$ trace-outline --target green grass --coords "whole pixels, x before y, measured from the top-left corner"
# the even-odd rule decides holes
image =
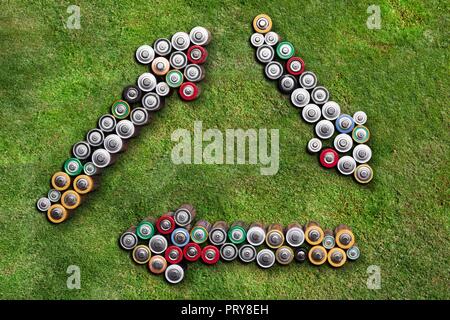
[[[449,114],[449,4],[444,1],[377,1],[382,11],[382,30],[369,30],[366,26],[368,2],[263,1],[190,1],[104,1],[94,4],[90,1],[77,1],[82,13],[81,30],[64,29],[68,1],[3,1],[0,7],[0,104],[0,195],[0,298],[63,299],[254,299],[426,299],[449,298]],[[286,223],[313,219],[330,228],[344,222],[353,227],[363,258],[336,271],[326,266],[292,265],[264,270],[235,263],[220,263],[215,268],[196,263],[189,269],[185,281],[176,287],[167,285],[162,278],[150,275],[145,268],[134,265],[126,253],[118,248],[117,238],[126,227],[147,215],[161,213],[184,202],[193,202],[202,218]],[[35,209],[35,200],[48,190],[49,177],[69,155],[72,144],[81,139],[120,94],[123,87],[146,69],[133,61],[134,50],[140,45],[181,30],[188,30],[197,25],[207,26],[213,34],[202,97],[188,105],[173,97],[118,162],[103,175],[100,190],[92,194],[69,222],[57,226],[49,224]],[[254,61],[253,50],[248,43],[252,18],[261,11],[270,14],[274,22],[274,30],[292,43],[346,113],[363,110],[368,114],[375,178],[369,186],[360,186],[351,179],[320,168],[316,159],[303,151],[312,134],[312,127],[299,119],[298,113],[262,74],[262,67]],[[173,146],[169,136],[176,128],[192,128],[194,120],[203,120],[203,128],[275,128],[280,130],[280,170],[276,176],[260,176],[258,166],[173,165],[169,157]],[[381,267],[382,287],[379,291],[366,288],[368,265],[377,265]],[[71,263],[81,267],[81,290],[68,290],[66,269]]]

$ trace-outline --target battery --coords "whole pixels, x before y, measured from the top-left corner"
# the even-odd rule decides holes
[[[151,273],[156,274],[161,274],[166,270],[167,266],[167,262],[163,256],[159,255],[156,255],[152,256],[148,263],[148,267]]]
[[[174,230],[171,235],[171,240],[172,244],[179,247],[183,247],[189,243],[190,239],[189,233],[187,229],[185,228],[178,228]]]
[[[138,103],[141,99],[142,93],[140,89],[137,86],[133,85],[129,85],[124,88],[122,92],[122,97],[124,101],[131,105]]]
[[[231,243],[225,243],[221,246],[220,251],[220,255],[222,259],[223,260],[228,262],[232,261],[236,259],[238,255],[238,249],[235,244]]]
[[[166,82],[162,81],[163,82],[159,82],[156,86],[155,91],[160,97],[166,97],[171,93],[171,89]]]
[[[199,244],[206,242],[208,240],[209,230],[210,232],[212,226],[211,225],[208,221],[204,220],[198,220],[192,229],[190,233],[191,240],[196,243]]]
[[[372,152],[369,146],[368,146],[364,144],[358,144],[353,150],[353,158],[359,163],[366,163],[370,160],[372,156]]]
[[[294,55],[295,51],[294,47],[291,43],[286,41],[279,42],[276,48],[276,52],[277,56],[281,59],[286,60],[290,58]]]
[[[357,181],[358,182],[362,184],[366,184],[370,182],[372,180],[373,176],[373,172],[372,168],[368,165],[367,164],[363,164],[361,165],[360,165],[355,169],[354,176]]]
[[[322,241],[322,245],[325,249],[329,250],[335,247],[335,240],[333,231],[329,229],[325,229],[327,230],[324,230],[324,237]]]
[[[127,147],[126,144],[122,138],[121,138],[116,134],[111,134],[107,136],[106,136],[104,140],[104,147],[109,153],[114,154],[119,153],[125,151]],[[98,149],[96,151],[100,150],[102,149]]]
[[[306,260],[308,256],[308,252],[306,248],[300,247],[298,248],[296,248],[294,255],[295,260],[300,263],[302,263]]]
[[[194,45],[189,48],[187,52],[187,57],[189,62],[193,64],[202,64],[206,62],[208,55],[208,54],[207,50],[203,47],[196,45]]]
[[[369,140],[370,136],[370,132],[367,127],[366,127],[362,125],[358,125],[353,129],[352,136],[354,141],[361,144],[361,143],[365,143]]]
[[[214,245],[219,246],[225,243],[227,238],[228,224],[224,221],[218,221],[213,224],[213,225],[209,234],[209,241]]]
[[[136,233],[139,238],[143,240],[149,240],[155,233],[155,219],[152,217],[146,217],[139,223],[136,229]]]
[[[253,33],[250,39],[252,46],[256,48],[261,46],[265,44],[265,36],[260,33],[254,32],[256,33]]]
[[[274,46],[280,41],[280,38],[278,34],[272,31],[269,32],[264,35],[264,40],[267,45]]]
[[[108,133],[114,131],[116,124],[116,120],[113,116],[109,114],[105,114],[99,118],[98,125],[101,131]]]
[[[138,242],[138,239],[136,233],[136,227],[132,226],[124,232],[120,237],[119,239],[119,243],[122,249],[127,250],[131,250],[135,248]]]
[[[258,266],[265,269],[268,268],[272,267],[274,264],[276,259],[273,251],[268,249],[263,249],[258,252],[256,259]]]
[[[328,148],[323,150],[320,154],[319,159],[322,166],[326,168],[332,168],[336,166],[339,160],[339,158],[338,154],[334,149]]]
[[[149,247],[152,253],[157,254],[161,254],[165,252],[168,246],[168,244],[167,240],[164,236],[157,234],[159,235],[154,235],[149,241]]]
[[[94,147],[98,147],[102,145],[103,145],[104,135],[103,131],[99,129],[95,128],[89,131],[86,136],[86,140],[89,144],[90,146]]]
[[[189,35],[185,32],[177,32],[172,36],[171,41],[172,47],[174,50],[181,51],[187,50],[190,44],[190,40]]]
[[[299,57],[292,57],[287,61],[286,65],[286,69],[288,73],[294,76],[298,76],[304,72],[305,68],[305,64],[303,60]]]
[[[150,115],[149,114],[145,109],[141,107],[137,107],[132,110],[130,114],[130,119],[132,123],[136,126],[143,126],[149,123],[151,119]]]
[[[122,100],[118,100],[113,103],[111,110],[112,115],[116,118],[120,120],[120,119],[124,119],[127,118],[130,112],[130,107],[126,101]]]
[[[149,247],[148,247],[144,245],[138,245],[133,249],[132,254],[133,261],[137,263],[138,264],[147,264],[151,257],[151,253]]]
[[[286,229],[286,233],[285,238],[287,243],[292,247],[298,247],[303,244],[305,239],[305,235],[301,225],[298,223],[294,222],[294,223],[289,224]]]
[[[354,127],[354,122],[352,117],[346,114],[341,114],[336,120],[336,128],[338,132],[343,133],[351,133]]]
[[[187,81],[192,82],[198,82],[203,80],[205,76],[205,72],[204,68],[200,65],[194,64],[188,64],[184,70],[184,77]]]
[[[298,88],[294,90],[291,95],[291,100],[292,104],[296,107],[301,108],[307,105],[310,101],[310,96],[309,92],[305,89],[301,88]]]
[[[80,160],[86,160],[91,154],[91,148],[89,144],[85,141],[80,141],[73,145],[72,152],[72,153],[74,156],[76,158]]]
[[[280,223],[275,223],[270,225],[267,228],[266,239],[266,243],[270,248],[275,249],[276,249],[282,246],[284,242],[285,238],[284,239],[283,227]]]
[[[117,123],[116,128],[116,132],[119,137],[124,140],[129,139],[138,135],[140,129],[135,127],[132,121],[128,120],[124,119],[126,120],[121,120]]]
[[[242,243],[245,242],[247,234],[247,225],[242,221],[235,221],[230,227],[228,231],[228,237],[231,242],[237,245]]]
[[[93,162],[86,162],[83,167],[83,171],[85,175],[92,176],[93,176],[97,175],[101,173],[101,169],[95,166]]]
[[[180,51],[176,51],[171,54],[169,59],[170,65],[172,68],[177,69],[181,69],[185,68],[188,62],[186,54]]]
[[[266,233],[264,227],[261,223],[252,223],[249,228],[247,232],[247,242],[255,247],[263,244],[265,240],[266,236]]]
[[[363,125],[365,124],[367,120],[367,116],[365,112],[361,111],[356,111],[353,116],[354,122],[358,125]]]
[[[69,175],[64,172],[57,172],[52,176],[51,180],[51,184],[53,188],[59,191],[63,191],[69,188],[69,187],[71,183],[71,179]]]
[[[82,172],[83,168],[83,167],[79,159],[75,158],[70,158],[66,160],[64,164],[64,169],[66,173],[70,176],[76,176],[80,174]]]
[[[216,246],[212,245],[208,245],[203,248],[201,256],[202,257],[202,261],[207,264],[210,265],[216,264],[219,260],[220,258],[220,254],[219,250]]]
[[[116,157],[104,149],[98,149],[93,152],[92,157],[92,162],[95,167],[100,168],[104,168],[114,163],[116,158]]]
[[[55,204],[51,205],[47,212],[47,217],[50,222],[57,224],[62,222],[68,219],[69,215],[69,214],[66,208],[59,204]]]
[[[352,247],[348,249],[346,253],[349,260],[353,261],[357,260],[360,256],[360,250],[357,246],[353,245]]]
[[[342,267],[345,263],[347,258],[346,253],[345,251],[340,248],[332,248],[328,253],[328,261],[331,266],[335,268],[337,268]]]
[[[341,110],[339,105],[336,102],[332,101],[327,101],[322,107],[322,113],[323,117],[327,120],[334,120],[338,118],[340,114]]]
[[[272,61],[268,63],[265,68],[265,75],[268,79],[272,80],[276,80],[280,78],[283,74],[283,67],[279,62],[275,61]]]
[[[152,73],[147,72],[140,75],[137,80],[137,84],[140,90],[144,92],[149,92],[155,89],[155,87],[157,83],[157,81],[155,77]]]
[[[158,76],[164,76],[170,69],[170,61],[163,57],[158,57],[152,62],[151,69],[154,74]],[[186,56],[185,57],[187,60]]]
[[[352,149],[353,145],[353,141],[349,134],[339,134],[335,137],[334,142],[334,148],[340,153],[346,153],[350,151]]]
[[[319,105],[325,104],[329,99],[329,92],[325,87],[321,86],[317,86],[312,90],[311,97],[314,102],[315,103]]]
[[[307,89],[309,90],[314,88],[317,84],[317,77],[314,72],[308,71],[306,71],[302,73],[299,78],[299,83],[302,88]]]
[[[204,46],[208,45],[210,43],[212,36],[211,38],[211,33],[206,28],[199,26],[192,28],[189,34],[190,41],[195,45]]]
[[[166,83],[172,88],[176,88],[180,87],[183,82],[183,74],[178,70],[170,70],[166,75]]]
[[[142,64],[149,64],[154,59],[155,55],[155,53],[152,47],[148,45],[142,45],[137,49],[135,54],[136,58],[137,61]]]
[[[349,175],[353,173],[355,171],[356,167],[356,161],[350,156],[344,156],[339,159],[337,166],[339,172],[344,175]]]
[[[298,85],[297,80],[293,75],[287,74],[280,77],[278,83],[278,87],[281,92],[285,94],[290,94],[296,89]]]
[[[304,232],[305,234],[305,239],[309,244],[313,246],[317,245],[321,243],[324,237],[324,233],[322,229],[318,223],[313,221],[306,223]]]
[[[165,38],[158,38],[153,44],[154,50],[157,55],[162,56],[166,56],[171,52],[172,48],[172,46],[170,40]]]
[[[194,83],[190,82],[185,82],[180,86],[179,90],[179,94],[182,100],[187,101],[192,101],[198,98],[199,94],[199,90],[198,86]]]
[[[179,209],[175,211],[174,215],[174,219],[176,224],[181,227],[185,227],[191,223],[195,218],[196,214],[196,210],[195,209],[191,204],[182,204]]]
[[[310,262],[315,265],[321,265],[326,262],[327,258],[327,252],[325,248],[321,246],[318,245],[313,247],[309,250],[308,257]]]
[[[268,15],[264,14],[260,14],[256,16],[253,21],[253,27],[256,32],[264,34],[264,33],[268,33],[272,28],[272,21],[270,17]]]
[[[320,139],[316,138],[313,138],[309,140],[307,147],[308,152],[311,153],[318,153],[322,148],[322,142]]]
[[[278,248],[275,253],[276,260],[279,264],[283,265],[287,265],[291,263],[293,261],[294,257],[294,254],[293,249],[287,246],[282,246]]]
[[[184,278],[185,274],[185,272],[184,268],[177,264],[172,264],[167,267],[165,271],[165,278],[169,283],[174,284],[180,283]]]
[[[270,46],[266,44],[263,45],[257,48],[256,53],[256,57],[258,61],[265,64],[268,63],[274,59],[274,55],[275,55],[274,49]]]
[[[74,179],[73,186],[74,190],[79,194],[86,194],[96,189],[97,188],[97,184],[95,180],[91,177],[87,175],[79,175]]]
[[[36,204],[37,209],[42,212],[47,212],[51,206],[51,200],[47,197],[42,197],[40,198],[39,198]]]
[[[159,233],[164,234],[170,234],[175,228],[175,222],[173,218],[173,214],[174,213],[171,212],[164,214],[160,217],[158,219],[156,223],[156,227]]]
[[[183,255],[184,259],[190,262],[194,262],[198,260],[200,258],[202,250],[198,244],[193,242],[189,242],[183,249]]]
[[[353,233],[349,227],[346,225],[342,224],[335,228],[335,234],[336,242],[337,246],[341,248],[346,250],[353,246],[355,242],[355,237]]]
[[[249,263],[255,260],[256,258],[256,250],[254,246],[247,244],[243,244],[239,249],[239,257],[241,261],[245,263]]]
[[[47,195],[48,199],[51,201],[49,202],[55,203],[59,201],[61,197],[61,192],[55,189],[50,189]],[[46,209],[45,211],[47,211]]]
[[[157,93],[153,92],[149,92],[144,95],[142,99],[142,105],[146,110],[151,112],[156,111],[157,111],[163,108],[164,104],[164,98],[160,97]]]
[[[308,123],[315,123],[320,120],[321,116],[321,110],[317,105],[313,104],[309,104],[305,106],[302,111],[302,118]]]
[[[183,250],[178,247],[174,245],[172,245],[167,248],[165,252],[165,257],[166,261],[170,264],[176,264],[180,263],[183,259]]]
[[[72,210],[78,207],[81,203],[81,199],[80,195],[76,192],[72,190],[67,190],[62,194],[61,199],[61,204],[67,209]]]

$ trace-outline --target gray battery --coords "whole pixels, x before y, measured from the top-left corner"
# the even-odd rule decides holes
[[[73,145],[72,152],[74,156],[80,160],[84,160],[88,158],[89,157],[91,153],[91,149],[89,144],[88,143],[84,141],[81,141]]]
[[[136,58],[139,63],[144,64],[150,64],[154,58],[155,57],[155,53],[152,47],[148,45],[141,45],[136,51]]]
[[[265,68],[265,74],[268,79],[272,80],[276,80],[280,78],[283,74],[283,67],[279,62],[273,61],[267,64]]]
[[[299,78],[299,83],[302,88],[307,89],[313,89],[317,84],[317,79],[316,75],[312,72],[310,71],[306,71],[301,74]]]
[[[114,159],[108,151],[104,149],[98,149],[93,152],[92,157],[92,162],[94,166],[100,168],[104,168],[108,166],[113,163],[113,159]]]
[[[334,146],[337,151],[341,153],[345,153],[349,151],[350,151],[353,146],[353,140],[351,136],[347,134],[343,133],[344,134],[339,134],[335,137],[334,142]]]
[[[161,97],[157,94],[153,92],[148,92],[150,93],[145,94],[142,99],[142,106],[148,111],[156,111],[160,110],[163,106],[164,105],[164,101],[162,97]]]
[[[291,95],[291,100],[292,104],[296,107],[301,108],[307,105],[310,101],[310,96],[309,92],[305,89],[301,88],[298,88],[294,90]]]
[[[266,33],[264,37],[265,42],[267,45],[274,46],[278,43],[280,38],[278,34],[272,31]]]
[[[171,40],[172,48],[173,46],[174,50],[181,51],[187,50],[190,44],[190,39],[188,34],[184,32],[177,32],[172,36]]]
[[[315,153],[319,152],[322,148],[322,142],[320,139],[316,138],[311,138],[308,143],[307,148],[310,153]]]
[[[118,153],[125,150],[125,145],[122,139],[116,134],[111,134],[107,136],[106,136],[104,140],[104,147],[108,152],[113,154]]]
[[[259,33],[253,33],[250,39],[251,44],[256,48],[257,48],[265,44],[265,40],[264,35],[263,35]]]
[[[109,133],[114,131],[116,124],[116,120],[113,116],[109,114],[104,114],[106,115],[101,116],[98,122],[98,125],[101,131]]]
[[[150,121],[150,117],[148,113],[145,109],[141,107],[137,107],[132,110],[130,116],[131,122],[136,126],[142,126],[148,124]]]
[[[194,45],[205,46],[209,44],[211,40],[211,33],[206,28],[199,26],[193,28],[190,32],[189,36],[190,40]]]
[[[337,167],[339,172],[344,175],[349,175],[353,173],[355,171],[356,167],[356,163],[355,159],[350,156],[342,156],[338,161]]]
[[[315,130],[316,134],[320,139],[325,140],[323,139],[328,139],[332,137],[334,133],[334,126],[332,122],[328,120],[320,120],[316,125]]]
[[[37,201],[36,205],[38,210],[42,212],[47,212],[51,206],[51,201],[46,197],[42,197]]]
[[[311,94],[311,97],[314,102],[319,105],[321,105],[325,103],[329,100],[329,92],[325,87],[321,86],[318,86],[314,88]]]
[[[302,117],[306,122],[310,123],[314,123],[320,120],[321,116],[321,110],[317,105],[313,104],[309,104],[305,106],[302,111]]]
[[[171,54],[169,60],[171,66],[175,69],[182,69],[186,67],[187,63],[187,58],[186,54],[180,51],[176,51]]]
[[[258,46],[256,53],[257,60],[262,63],[268,63],[273,60],[274,56],[274,50],[271,46],[267,45],[263,45],[259,47]]]
[[[144,92],[149,92],[155,89],[157,82],[155,76],[151,73],[148,72],[146,73],[141,74],[137,80],[137,84],[140,90]]]
[[[160,56],[166,56],[171,52],[172,48],[171,42],[168,39],[164,38],[160,38],[155,41],[153,46],[154,48],[155,53]]]
[[[274,252],[268,249],[263,249],[258,252],[256,260],[258,265],[263,268],[269,268],[273,266],[275,262],[275,256]]]
[[[86,138],[87,142],[93,147],[98,147],[102,145],[103,143],[104,138],[104,134],[102,130],[94,128],[95,129],[92,129],[87,133]]]
[[[338,118],[341,112],[340,107],[336,102],[332,101],[327,101],[322,107],[322,113],[323,117],[327,120],[334,120]]]
[[[353,150],[353,158],[359,163],[366,163],[370,160],[372,156],[372,152],[369,146],[368,146],[364,144],[358,144]]]
[[[194,82],[198,82],[203,80],[205,75],[205,72],[203,67],[199,65],[195,64],[190,64],[188,65],[187,65],[184,71],[184,76],[187,81]]]

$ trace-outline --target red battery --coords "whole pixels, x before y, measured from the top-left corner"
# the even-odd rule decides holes
[[[322,151],[320,155],[320,164],[326,168],[332,168],[336,166],[338,162],[339,158],[338,154],[334,149],[328,148]]]
[[[288,72],[289,73],[295,76],[298,76],[304,72],[305,68],[305,64],[303,60],[299,57],[293,57],[289,59],[286,64],[286,69]]]
[[[165,252],[165,258],[168,263],[173,264],[178,264],[183,258],[183,254],[182,249],[176,246],[172,245],[168,247]]]
[[[202,249],[201,248],[197,243],[192,242],[190,243],[189,243],[184,247],[183,252],[184,259],[190,262],[194,262],[198,260],[200,257],[202,253]]]
[[[167,214],[163,214],[160,218],[159,217],[156,223],[156,227],[159,233],[162,234],[170,234],[175,228],[175,222],[173,217],[173,213],[165,213]]]
[[[202,261],[207,264],[210,265],[216,264],[219,261],[220,257],[220,253],[218,248],[212,245],[208,245],[203,248],[201,256],[202,256]]]
[[[194,45],[189,48],[187,52],[187,57],[189,62],[195,64],[202,64],[206,61],[208,54],[207,50],[203,47],[198,45]]]
[[[191,82],[185,82],[180,86],[179,90],[179,94],[182,100],[187,101],[191,101],[196,99],[199,95],[199,90],[196,84],[195,84]]]

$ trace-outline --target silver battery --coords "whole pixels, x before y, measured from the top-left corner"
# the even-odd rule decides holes
[[[346,253],[348,258],[348,259],[353,261],[358,259],[360,256],[360,249],[356,246],[352,246],[352,247],[348,249]]]
[[[171,52],[172,48],[171,42],[168,39],[164,38],[160,38],[155,41],[153,45],[155,53],[160,56],[166,56]]]
[[[321,86],[318,86],[314,88],[311,94],[311,97],[313,101],[317,104],[321,105],[325,103],[329,100],[329,92],[325,87]]]
[[[328,120],[320,120],[316,125],[315,130],[316,134],[320,139],[325,140],[323,139],[328,139],[332,137],[334,133],[334,126],[332,122]]]
[[[274,59],[274,50],[271,46],[267,45],[263,45],[259,47],[258,46],[256,53],[257,60],[262,63],[268,63]]]
[[[172,36],[171,40],[172,48],[173,46],[174,50],[181,51],[187,50],[190,44],[190,39],[188,34],[184,32],[177,32]]]
[[[187,58],[186,54],[180,51],[176,51],[171,54],[169,60],[171,66],[175,69],[182,69],[186,67],[187,63]]]
[[[275,253],[276,259],[280,264],[285,265],[291,263],[294,258],[294,254],[293,250],[290,247],[285,246],[278,248]]]
[[[266,44],[272,46],[276,45],[279,41],[279,39],[280,39],[278,34],[272,31],[269,32],[264,35],[264,40]]]
[[[184,76],[187,81],[194,82],[198,82],[203,80],[205,75],[204,69],[202,66],[195,64],[191,64],[187,65],[184,71]]]
[[[215,228],[217,229],[212,229],[209,234],[209,241],[214,245],[218,246],[224,244],[227,238],[227,235],[225,230],[221,228]]]
[[[149,247],[152,253],[156,254],[160,254],[164,252],[165,252],[166,248],[167,250],[168,244],[167,240],[164,236],[160,235],[154,235],[149,241]]]
[[[302,88],[307,89],[313,89],[317,84],[317,79],[316,75],[312,72],[310,71],[306,71],[301,74],[299,78],[299,83]]]
[[[302,111],[302,116],[305,121],[309,123],[314,123],[320,120],[321,116],[321,110],[317,105],[313,104],[309,104],[305,106]]]
[[[150,120],[150,117],[148,113],[145,109],[141,107],[137,107],[132,110],[130,116],[131,122],[136,126],[142,126],[148,124]]]
[[[115,154],[113,153],[118,153],[124,150],[125,148],[122,138],[116,134],[111,134],[107,136],[106,136],[104,140],[104,148],[110,153]]]
[[[294,227],[287,230],[285,238],[287,243],[292,247],[297,247],[301,246],[304,242],[305,238],[304,231],[299,227]]]
[[[193,28],[190,32],[189,36],[190,40],[194,45],[205,46],[209,44],[211,40],[211,34],[206,28],[199,26]]]
[[[256,260],[258,265],[263,268],[269,268],[273,266],[275,262],[275,256],[274,252],[268,249],[263,249],[258,252]]]
[[[118,136],[122,139],[128,139],[137,135],[137,131],[133,123],[129,120],[122,120],[117,123],[116,128],[116,132]]]
[[[265,40],[264,35],[263,35],[259,33],[253,33],[250,39],[251,45],[257,48],[265,44]]]
[[[95,129],[92,129],[87,133],[86,138],[87,142],[93,147],[98,147],[102,145],[103,143],[104,138],[104,134],[102,130],[94,128]]]
[[[358,144],[353,150],[353,158],[359,163],[366,163],[370,160],[372,156],[372,152],[370,147],[364,144]]]
[[[316,138],[311,138],[308,143],[307,148],[310,153],[315,153],[319,152],[322,148],[322,142],[320,139]]]
[[[154,58],[155,57],[155,53],[152,47],[148,45],[142,45],[137,49],[135,54],[136,56],[137,61],[142,64],[150,64]]]
[[[149,92],[155,89],[157,82],[156,78],[155,77],[152,73],[147,72],[140,75],[137,81],[137,84],[140,90],[144,92]]]
[[[256,259],[256,249],[252,245],[246,244],[239,248],[239,257],[241,261],[247,263],[251,262]]]
[[[75,157],[81,160],[85,160],[86,159],[90,156],[91,152],[91,150],[90,146],[87,142],[83,141],[81,141],[73,145],[72,152]]]
[[[258,226],[252,226],[247,232],[247,242],[255,247],[263,244],[265,241],[266,234],[264,229]]]
[[[339,134],[335,137],[334,142],[334,146],[337,151],[341,153],[345,153],[349,151],[350,151],[353,146],[353,140],[351,136],[347,134]]]
[[[365,164],[360,164],[355,170],[354,174],[355,178],[358,182],[363,184],[367,183],[371,181],[373,177],[373,171],[371,167],[369,165]]]
[[[334,120],[338,118],[340,114],[341,110],[339,105],[336,102],[332,101],[327,101],[322,107],[322,113],[323,117],[327,120]]]
[[[59,201],[61,197],[61,192],[55,189],[50,189],[47,195],[48,199],[52,202],[55,203]]]
[[[93,152],[92,157],[92,161],[93,165],[99,168],[104,168],[108,166],[112,163],[112,157],[110,153],[107,150],[103,149],[98,149]]]
[[[45,197],[41,197],[37,202],[36,205],[38,210],[42,212],[47,212],[51,206],[51,202],[49,198]]]
[[[142,106],[148,111],[155,111],[160,110],[163,106],[163,98],[158,95],[158,94],[152,92],[145,94],[142,100]]]
[[[298,88],[294,90],[291,95],[291,100],[292,104],[296,107],[301,108],[307,105],[310,101],[310,96],[309,92],[305,89],[301,88]]]
[[[113,116],[109,114],[104,114],[106,115],[101,116],[98,122],[98,125],[101,131],[102,130],[104,132],[110,132],[114,131],[116,124],[116,120]]]
[[[127,231],[123,233],[120,238],[119,241],[120,246],[125,250],[132,250],[137,245],[138,241],[138,239],[135,233],[128,231]]]
[[[367,120],[367,116],[365,112],[361,111],[357,111],[353,116],[354,122],[359,125],[363,125],[365,124]]]
[[[176,264],[172,264],[167,267],[165,271],[165,278],[168,282],[172,284],[176,284],[182,281],[184,277],[184,270],[181,266]]]
[[[220,249],[220,255],[223,260],[228,261],[232,261],[236,259],[238,255],[238,248],[232,243],[226,243],[222,245]]]
[[[279,78],[279,81],[278,86],[280,91],[285,94],[291,94],[297,87],[297,80],[294,76],[289,74],[285,74]]]
[[[125,101],[130,104],[133,104],[139,102],[141,94],[141,92],[138,87],[137,87],[134,85],[129,85],[131,86],[127,86],[122,92],[122,96]]]
[[[184,227],[188,226],[192,221],[193,219],[192,214],[190,211],[185,208],[180,208],[176,210],[173,217],[177,225]]]
[[[156,86],[155,92],[161,97],[164,97],[169,95],[171,90],[169,86],[166,82],[159,82]]]
[[[355,170],[356,168],[356,162],[354,158],[350,156],[342,156],[338,161],[337,167],[339,172],[344,175],[348,175],[352,174]]]
[[[100,169],[99,168],[95,166],[93,162],[88,162],[84,164],[83,170],[85,175],[92,176],[100,173]]]
[[[268,79],[272,80],[276,80],[280,78],[283,74],[283,67],[279,62],[273,61],[267,64],[265,68],[265,74]]]
[[[331,235],[325,235],[322,241],[322,245],[325,249],[329,250],[335,247],[335,238]]]

